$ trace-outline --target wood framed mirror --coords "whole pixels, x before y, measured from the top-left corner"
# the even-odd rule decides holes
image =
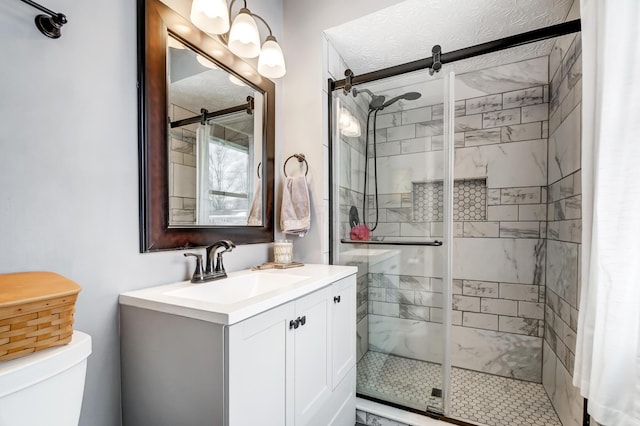
[[[138,0],[139,181],[140,185],[140,251],[145,252],[206,246],[218,240],[229,239],[239,244],[272,242],[274,237],[273,211],[275,122],[275,86],[273,82],[259,75],[255,68],[230,52],[220,40],[201,31],[188,20],[158,0]]]

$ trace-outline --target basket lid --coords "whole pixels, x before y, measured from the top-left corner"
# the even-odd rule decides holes
[[[81,289],[80,285],[58,274],[51,272],[25,272],[21,273],[0,274],[0,307],[4,307],[28,301],[33,302],[54,297],[62,297],[72,295],[78,293]]]

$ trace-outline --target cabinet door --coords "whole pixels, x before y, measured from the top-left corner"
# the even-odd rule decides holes
[[[304,320],[304,325],[300,325],[294,332],[294,362],[295,366],[294,379],[294,392],[295,422],[296,426],[308,425],[316,412],[320,409],[331,394],[330,353],[331,340],[329,334],[329,326],[331,318],[332,288],[326,287],[296,301],[296,317]]]
[[[287,421],[287,386],[286,379],[292,375],[292,364],[287,362],[287,347],[290,343],[289,321],[294,315],[294,301],[286,304],[231,326],[227,330],[227,400],[227,425],[234,426],[257,425],[281,426],[292,423]]]
[[[353,275],[334,283],[333,288],[332,309],[333,307],[332,320],[332,377],[333,389],[335,389],[349,372],[356,362],[356,277]]]

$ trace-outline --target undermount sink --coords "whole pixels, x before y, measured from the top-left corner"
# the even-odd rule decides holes
[[[176,297],[218,304],[229,305],[279,290],[307,279],[307,276],[262,272],[253,272],[253,273],[230,277],[223,279],[202,284],[195,284],[187,288],[171,291],[164,293],[168,296]]]

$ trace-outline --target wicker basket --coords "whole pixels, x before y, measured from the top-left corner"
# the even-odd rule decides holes
[[[77,295],[81,288],[78,284],[57,274],[49,272],[29,272],[25,273],[6,274],[0,275],[0,361],[6,361],[24,356],[37,351],[68,343],[71,339],[73,331],[72,325]]]

